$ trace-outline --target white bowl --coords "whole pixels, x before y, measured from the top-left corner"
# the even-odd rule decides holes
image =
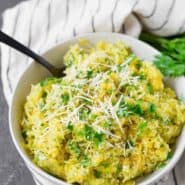
[[[11,135],[15,145],[19,153],[32,173],[38,184],[43,185],[66,185],[67,183],[47,173],[38,167],[33,163],[23,147],[23,138],[22,138],[19,125],[22,119],[23,107],[26,97],[30,91],[31,84],[34,84],[42,80],[51,75],[48,71],[39,65],[33,62],[25,71],[19,80],[13,95],[12,102],[10,107],[9,116],[9,123]],[[95,43],[100,40],[105,40],[111,42],[119,41],[120,40],[124,42],[131,47],[133,51],[139,58],[147,60],[152,61],[153,57],[159,52],[147,44],[146,44],[138,40],[122,34],[112,33],[91,33],[76,37],[70,40],[66,41],[60,45],[53,48],[44,54],[44,57],[50,61],[55,65],[61,64],[62,57],[72,44],[76,43],[80,38],[84,38],[89,40],[90,42]],[[156,182],[173,168],[179,159],[182,154],[185,147],[185,130],[184,128],[179,137],[178,137],[173,157],[165,167],[137,180],[137,185],[148,185]],[[167,80],[167,82],[176,92],[178,96],[181,96],[184,91],[185,93],[185,81],[184,77],[179,79]]]

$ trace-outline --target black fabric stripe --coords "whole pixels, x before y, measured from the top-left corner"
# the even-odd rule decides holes
[[[46,30],[47,34],[49,33],[51,22],[51,4],[53,0],[52,0],[49,2],[48,11],[47,9],[48,15],[48,22]]]
[[[112,32],[115,32],[115,28],[114,19],[114,14],[118,4],[119,0],[116,0],[116,1],[113,8],[111,15],[111,20],[112,28]]]
[[[77,35],[75,27],[73,29],[73,36],[76,36]]]
[[[152,17],[155,13],[157,9],[158,4],[158,0],[155,0],[153,8],[150,14],[148,15],[139,15],[143,17],[143,18],[147,18],[147,19]]]
[[[33,6],[33,10],[31,14],[31,20],[30,18],[29,28],[28,41],[28,48],[30,48],[32,44],[32,38],[31,40],[32,31],[33,19],[36,8],[40,2],[40,0],[37,0],[34,7]],[[28,56],[27,59],[27,63],[29,59],[29,58]]]
[[[51,4],[53,0],[51,0],[50,2],[49,0],[47,11],[47,23],[46,30],[46,34],[43,44],[41,44],[41,47],[38,51],[39,54],[41,51],[41,49],[43,46],[47,41],[47,37],[49,33],[51,25]]]
[[[153,28],[147,27],[150,31],[159,31],[160,30],[169,22],[170,16],[173,10],[176,0],[172,0],[172,2],[168,12],[165,20],[162,24],[163,25],[158,26],[160,27]]]
[[[64,24],[62,26],[61,30],[63,30],[63,28],[67,25],[69,17],[69,5],[70,1],[69,3],[70,0],[66,0],[66,6],[65,17]],[[54,43],[58,43],[60,40],[60,36],[58,37],[57,35],[56,42]],[[61,32],[58,33],[61,34]]]
[[[80,19],[82,18],[85,12],[87,3],[87,0],[84,0],[83,7],[81,12]],[[73,36],[76,36],[77,34],[75,26],[76,26],[76,24],[73,28]]]
[[[138,0],[136,0],[134,4],[133,5],[132,4],[131,13],[136,6],[137,6],[138,2]],[[123,24],[121,29],[120,32],[122,33],[126,33],[125,25]]]
[[[40,2],[40,0],[37,0],[33,9],[32,14],[31,12],[31,17],[29,25],[29,32],[28,43],[28,47],[32,46],[31,45],[32,40],[31,39],[32,30],[33,20],[34,15],[36,8]]]
[[[179,28],[177,32],[177,34],[182,33],[183,29],[185,25],[185,19],[184,19],[181,26]]]
[[[67,25],[69,17],[69,6],[70,0],[67,0],[66,5],[66,14],[65,18],[66,16],[65,20],[64,27]]]
[[[136,0],[131,9],[131,13],[136,6],[137,6],[138,2],[138,0]]]
[[[91,21],[92,29],[93,32],[96,32],[95,23],[94,25],[95,17],[98,13],[100,10],[100,0],[98,0],[98,5],[97,9],[95,13],[92,17]]]
[[[174,183],[176,185],[178,185],[177,178],[176,177],[175,170],[174,168],[172,172]]]
[[[9,53],[8,62],[8,66],[6,72],[8,84],[9,89],[12,94],[12,89],[13,91],[11,84],[10,75],[9,77],[10,73],[9,75],[10,72],[11,60],[12,49],[10,47],[9,49]],[[13,27],[12,36],[13,38],[16,32],[16,25],[17,25],[20,14],[20,5],[16,13],[15,17],[15,21]]]
[[[123,23],[121,32],[124,33],[125,33],[125,25]]]
[[[84,4],[83,9],[81,14],[81,18],[82,18],[85,12],[87,3],[87,0],[84,0]]]

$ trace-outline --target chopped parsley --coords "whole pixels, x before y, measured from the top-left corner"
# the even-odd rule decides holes
[[[110,129],[112,125],[112,122],[110,120],[106,120],[104,123],[104,127],[108,129]]]
[[[91,140],[93,140],[94,136],[94,129],[90,126],[86,124],[85,127],[85,138],[90,141]]]
[[[94,141],[97,147],[98,146],[100,146],[98,145],[102,143],[104,138],[104,134],[102,133],[95,132],[94,135]]]
[[[93,170],[94,176],[97,178],[101,178],[102,173],[101,172],[97,170]]]
[[[89,118],[90,110],[86,107],[82,107],[79,111],[79,116],[80,120],[87,120],[88,116]]]
[[[144,73],[140,73],[142,74],[139,74],[139,79],[141,80],[145,80],[146,79],[146,75]]]
[[[140,134],[142,134],[145,130],[148,124],[146,123],[148,122],[141,122],[140,124],[139,122],[138,129]]]
[[[142,63],[139,59],[138,62],[136,64],[137,69],[139,70],[142,66]]]
[[[47,92],[44,91],[42,95],[42,98],[46,98],[47,96]]]
[[[152,45],[160,51],[160,54],[157,54],[154,60],[154,63],[157,68],[162,72],[164,76],[172,77],[183,76],[185,75],[185,51],[184,53],[185,45],[185,34],[184,34],[180,36],[179,35],[175,37],[167,38],[160,37],[152,34],[146,33],[142,33],[140,37],[143,41],[147,42]]]
[[[74,129],[71,121],[70,121],[67,126],[67,127],[70,131],[74,131],[72,130]]]
[[[122,164],[119,163],[117,166],[117,171],[115,171],[119,174],[122,170],[123,168]]]
[[[151,113],[155,113],[156,111],[156,105],[152,103],[150,103],[148,107],[149,112]]]
[[[65,93],[66,94],[62,94],[61,97],[62,102],[64,105],[68,105],[66,104],[69,102],[70,98],[69,94]]]
[[[76,143],[72,141],[71,140],[68,144],[70,150],[75,153],[77,157],[80,157],[81,153],[81,150],[78,144],[79,143]]]
[[[151,94],[155,93],[154,92],[153,86],[149,83],[147,85],[148,92]]]
[[[117,111],[117,115],[119,118],[126,117],[130,115],[137,114],[141,116],[145,115],[144,114],[144,111],[143,111],[141,106],[139,101],[137,104],[128,104],[123,101],[122,101],[119,106],[119,109]]]
[[[91,162],[90,158],[86,155],[84,157],[83,155],[82,161],[81,159],[80,164],[84,167],[88,167],[91,163]]]
[[[167,156],[167,160],[171,159],[173,156],[173,152],[171,151],[169,152],[168,152]]]
[[[144,112],[141,107],[140,102],[136,103],[138,104],[133,105],[129,105],[129,110],[134,113],[139,115],[142,116],[144,115]]]
[[[90,126],[86,124],[84,129],[85,133],[85,138],[89,141],[93,141],[96,145],[97,146],[98,146],[103,142],[104,138],[104,134],[102,132],[98,132],[96,131]]]
[[[93,76],[93,71],[92,70],[88,70],[87,73],[86,78],[89,79]]]
[[[39,83],[41,87],[47,86],[48,84],[52,82],[53,83],[58,83],[62,80],[61,79],[53,77],[50,77],[48,78],[44,80],[43,80]]]
[[[26,131],[22,131],[22,136],[25,140],[27,137],[27,132]]]

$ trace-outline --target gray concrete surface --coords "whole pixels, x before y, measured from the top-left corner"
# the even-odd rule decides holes
[[[19,155],[18,154],[11,140],[8,127],[8,107],[3,96],[2,85],[1,80],[0,83],[0,185],[35,185],[29,171],[28,171]],[[21,1],[19,0],[0,0],[0,15],[3,14],[2,13],[6,8],[14,6],[17,3]],[[2,23],[2,17],[0,16],[0,26]],[[1,66],[0,69],[1,71]]]

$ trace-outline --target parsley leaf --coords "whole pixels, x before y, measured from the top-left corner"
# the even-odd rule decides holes
[[[141,105],[140,104],[140,102],[135,103],[137,104],[129,104],[124,102],[124,100],[122,100],[119,105],[119,108],[116,113],[118,114],[116,115],[120,118],[135,114],[137,114],[141,116],[145,115],[144,114],[144,110],[143,112]]]
[[[140,115],[140,116],[144,115],[144,112],[141,107],[140,103],[136,103],[138,104],[130,105],[129,106],[129,110],[136,114]]]
[[[171,159],[173,156],[173,152],[171,151],[169,152],[168,152],[167,156],[167,160]]]
[[[93,170],[95,178],[96,177],[97,178],[101,178],[102,173],[101,172],[97,170]]]
[[[155,113],[156,111],[156,105],[152,103],[150,103],[148,109],[150,113]]]
[[[83,167],[87,167],[91,164],[91,160],[90,159],[86,154],[82,159],[80,163]]]
[[[80,157],[81,153],[81,150],[78,144],[79,143],[76,143],[72,141],[68,143],[69,148],[71,152],[73,152],[78,156],[76,157]]]
[[[93,75],[93,71],[92,70],[88,70],[86,76],[87,79],[90,79]]]
[[[70,98],[69,94],[65,93],[66,94],[62,94],[61,97],[62,102],[64,105],[68,105],[66,104],[68,103]]]
[[[147,122],[141,122],[140,124],[139,122],[138,129],[140,134],[142,134],[145,130],[147,126]]]
[[[166,76],[172,77],[183,76],[185,75],[185,34],[183,35],[171,38],[164,38],[150,34],[146,33],[142,33],[140,37],[140,39],[146,42],[147,42],[157,48],[161,53],[156,56],[154,60],[154,63],[159,70]]]
[[[73,131],[73,126],[71,121],[70,121],[67,126],[67,128],[71,131]]]
[[[98,146],[103,142],[104,138],[104,133],[95,131],[92,127],[86,124],[84,128],[85,133],[85,137],[88,141],[92,141],[94,142],[96,146]]]
[[[82,107],[79,111],[79,116],[80,120],[87,120],[87,119],[89,116],[90,110],[86,107]]]

